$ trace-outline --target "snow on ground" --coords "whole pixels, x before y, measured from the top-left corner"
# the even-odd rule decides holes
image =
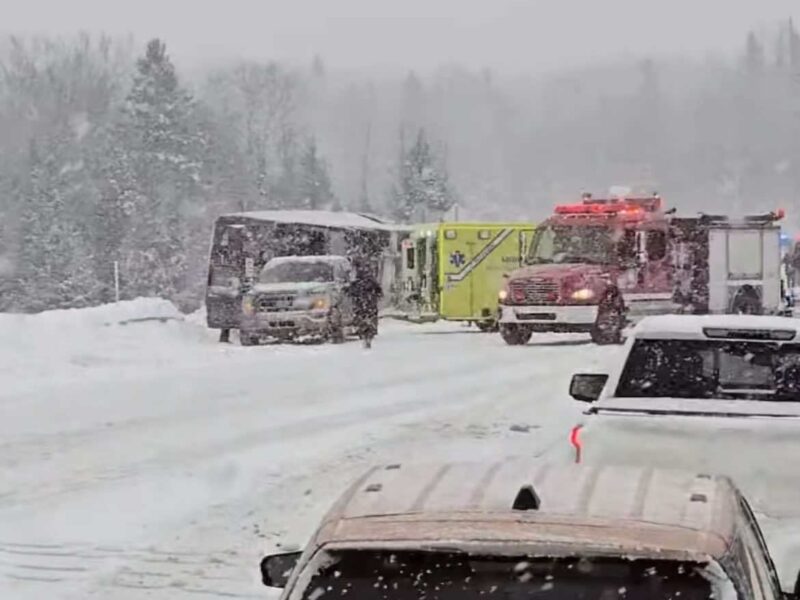
[[[371,352],[354,342],[343,345],[274,345],[251,348],[218,344],[199,314],[183,318],[166,302],[144,300],[82,311],[59,311],[32,316],[0,314],[0,598],[116,598],[263,598],[271,595],[258,584],[258,560],[267,551],[303,543],[338,492],[369,464],[433,458],[487,458],[513,454],[537,454],[563,439],[580,408],[566,396],[570,375],[575,369],[604,370],[615,359],[616,349],[598,349],[580,336],[538,336],[526,347],[507,347],[498,336],[451,324],[417,325],[385,321]]]

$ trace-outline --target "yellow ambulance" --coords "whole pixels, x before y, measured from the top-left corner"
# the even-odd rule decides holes
[[[455,321],[474,322],[481,330],[490,331],[496,327],[498,292],[502,287],[503,275],[520,266],[535,226],[529,223],[445,222],[426,225],[417,225],[402,245],[402,283],[404,304],[411,320],[431,321],[441,319]]]

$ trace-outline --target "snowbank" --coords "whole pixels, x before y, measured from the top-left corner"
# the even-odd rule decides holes
[[[53,382],[79,378],[90,373],[89,367],[104,366],[135,367],[148,364],[165,366],[177,356],[203,347],[211,344],[213,336],[197,318],[188,321],[170,301],[154,298],[140,298],[135,300],[83,309],[54,310],[36,314],[0,314],[0,387],[5,394],[26,389],[44,377]]]
[[[181,319],[182,315],[174,305],[167,300],[156,298],[140,298],[130,301],[123,301],[117,304],[107,304],[89,308],[53,310],[35,314],[0,314],[0,337],[4,334],[7,328],[46,325],[57,327],[79,327],[117,324],[122,322],[151,319]]]

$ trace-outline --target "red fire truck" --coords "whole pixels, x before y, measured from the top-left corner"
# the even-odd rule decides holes
[[[783,299],[780,269],[780,229],[775,223],[783,214],[772,213],[735,220],[714,216],[679,218],[663,210],[661,197],[594,199],[586,193],[580,203],[556,206],[554,214],[537,227],[523,267],[507,275],[500,293],[499,321],[501,337],[510,345],[526,344],[534,332],[589,332],[595,344],[621,343],[623,328],[631,321],[649,314],[676,312],[702,313],[707,312],[780,312]]]

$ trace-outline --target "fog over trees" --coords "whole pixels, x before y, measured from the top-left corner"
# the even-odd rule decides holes
[[[400,220],[449,218],[457,207],[460,218],[537,220],[547,215],[555,202],[577,198],[582,191],[602,192],[617,184],[662,193],[667,203],[685,211],[758,211],[783,206],[788,212],[787,228],[798,229],[800,211],[800,34],[788,19],[763,32],[743,32],[740,54],[701,61],[647,58],[513,79],[480,67],[451,65],[398,75],[338,70],[322,56],[310,57],[307,64],[241,62],[183,74],[170,58],[169,40],[135,41],[83,35],[48,39],[7,37],[0,44],[0,310],[23,310],[83,306],[113,300],[113,263],[119,262],[122,296],[161,295],[189,310],[201,304],[211,224],[220,213],[275,208],[369,211]]]

